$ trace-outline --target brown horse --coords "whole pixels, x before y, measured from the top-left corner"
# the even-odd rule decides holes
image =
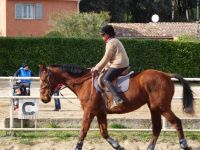
[[[170,74],[162,72],[155,70],[146,70],[135,74],[131,76],[129,90],[121,95],[125,100],[123,104],[117,107],[110,109],[112,102],[112,95],[109,96],[108,101],[108,110],[105,109],[105,102],[101,94],[97,92],[92,85],[92,74],[89,69],[85,69],[74,65],[67,64],[65,65],[51,65],[47,67],[44,65],[39,65],[40,69],[40,94],[41,100],[45,103],[50,102],[52,94],[55,92],[55,89],[58,84],[63,84],[73,91],[77,96],[80,100],[81,105],[84,112],[82,120],[82,126],[80,132],[79,140],[76,146],[76,150],[81,150],[82,148],[84,139],[90,127],[91,122],[96,115],[98,122],[101,134],[108,142],[113,148],[118,150],[123,149],[117,142],[109,136],[107,129],[107,113],[111,114],[116,113],[118,114],[131,112],[141,107],[142,105],[147,104],[150,110],[151,114],[153,135],[149,145],[148,144],[147,150],[154,150],[157,140],[162,128],[161,121],[161,115],[165,117],[174,127],[177,131],[181,148],[185,150],[190,149],[184,136],[181,120],[172,112],[171,108],[171,104],[172,98],[174,94],[174,84],[171,80],[171,78],[176,78],[182,83],[183,87],[183,107],[186,112],[193,113],[193,95],[188,82],[183,79],[180,75]]]

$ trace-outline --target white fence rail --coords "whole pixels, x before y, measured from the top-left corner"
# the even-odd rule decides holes
[[[65,130],[66,131],[70,130],[70,131],[74,130],[75,131],[80,129],[76,128],[39,128],[13,128],[13,100],[14,98],[27,99],[38,99],[41,97],[37,96],[13,96],[13,80],[23,79],[38,80],[41,78],[37,77],[0,77],[0,80],[7,80],[9,81],[10,91],[10,96],[0,96],[0,100],[3,99],[10,99],[10,128],[0,128],[0,130],[3,130],[8,131],[6,130],[13,131],[17,130],[26,131],[36,131],[34,130],[41,131],[50,131],[54,130],[57,131],[61,131]],[[151,131],[151,129],[110,129],[108,130],[115,131]],[[167,124],[165,118],[162,118],[162,130],[167,131],[176,131],[173,129],[169,129],[167,128]],[[59,96],[52,96],[52,98],[73,99],[77,99],[77,97],[75,96],[65,96],[67,97]],[[200,82],[200,78],[183,78],[186,80],[190,82]],[[195,131],[200,131],[200,129],[185,129],[185,131],[192,131],[197,132]],[[182,97],[173,97],[173,99],[182,99]],[[200,97],[194,97],[194,99],[200,99]],[[172,78],[173,81],[177,81],[177,79]],[[93,130],[99,130],[97,129],[90,129]]]

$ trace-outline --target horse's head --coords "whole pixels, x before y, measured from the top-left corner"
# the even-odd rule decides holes
[[[53,73],[44,65],[40,64],[39,66],[40,70],[40,99],[45,103],[47,103],[51,101],[51,98],[57,85],[57,83],[54,78]]]
[[[45,103],[47,103],[51,101],[51,97],[55,91],[55,90],[59,84],[63,84],[67,87],[71,88],[72,91],[73,89],[75,84],[82,84],[84,80],[83,76],[85,76],[86,79],[91,78],[91,76],[90,69],[84,69],[86,68],[75,66],[77,65],[70,64],[58,65],[60,64],[51,65],[47,67],[44,65],[40,64],[39,66],[40,70],[40,96],[41,100]],[[89,75],[86,74],[90,73],[89,74]]]

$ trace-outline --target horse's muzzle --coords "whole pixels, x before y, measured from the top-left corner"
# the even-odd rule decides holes
[[[42,102],[45,103],[49,103],[51,101],[51,97],[44,97],[46,98],[41,98]]]

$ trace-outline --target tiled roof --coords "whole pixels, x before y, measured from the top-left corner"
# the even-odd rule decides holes
[[[174,37],[182,35],[189,35],[196,36],[198,24],[196,23],[169,23],[164,22],[160,23],[111,23],[115,29],[116,33],[118,37]]]

